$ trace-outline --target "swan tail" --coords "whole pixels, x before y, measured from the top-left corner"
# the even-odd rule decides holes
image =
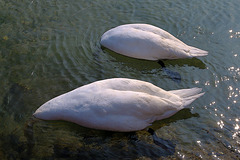
[[[192,57],[207,56],[208,55],[208,51],[202,50],[195,47],[189,46],[189,53],[191,57]]]
[[[204,95],[206,93],[202,92],[204,93],[199,93],[203,90],[200,88],[192,88],[190,89],[183,89],[170,91],[170,93],[176,94],[176,95],[180,96],[183,100],[183,106],[185,107],[189,105],[198,98]]]

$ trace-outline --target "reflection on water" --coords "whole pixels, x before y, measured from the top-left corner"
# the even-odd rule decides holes
[[[233,32],[233,30],[229,30],[230,36],[230,38],[240,38],[240,32],[239,31],[237,32]]]
[[[53,0],[43,1],[35,0],[29,1],[24,0],[20,1],[0,1],[0,136],[0,159],[60,159],[172,159],[239,159],[240,153],[240,131],[239,91],[240,70],[239,61],[240,45],[239,3],[233,0],[205,1],[190,0],[182,1],[114,1],[110,0],[84,1],[59,1]],[[85,128],[68,122],[56,121],[49,122],[32,119],[32,113],[43,103],[56,96],[88,83],[98,80],[113,77],[122,77],[133,78],[148,81],[167,90],[196,87],[202,87],[206,95],[196,101],[187,109],[180,112],[171,118],[153,123],[152,127],[158,137],[170,143],[175,145],[175,153],[168,154],[159,146],[154,143],[151,135],[145,130],[134,133],[134,139],[131,134],[101,131]],[[110,28],[126,23],[148,23],[163,28],[187,44],[209,51],[209,55],[205,57],[179,60],[168,60],[164,61],[166,68],[181,75],[181,83],[175,83],[165,74],[158,63],[133,59],[109,52],[101,48],[99,43],[101,35]]]

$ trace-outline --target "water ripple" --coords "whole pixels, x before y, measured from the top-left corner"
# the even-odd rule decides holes
[[[155,1],[151,0],[141,1],[130,0],[126,1],[99,0],[93,1],[83,0],[79,1],[33,0],[29,1],[24,0],[20,1],[0,1],[0,73],[1,94],[0,121],[0,132],[1,136],[0,147],[0,159],[30,159],[26,148],[31,148],[31,154],[40,159],[53,158],[72,155],[76,160],[80,157],[89,158],[99,156],[103,158],[129,158],[142,159],[146,158],[215,159],[239,158],[240,132],[239,102],[240,86],[239,49],[240,26],[238,22],[239,16],[239,2],[232,0],[226,1],[222,0],[216,1],[203,0],[167,1]],[[139,79],[151,82],[166,90],[197,87],[203,88],[205,95],[190,106],[191,112],[198,115],[187,119],[169,120],[169,123],[161,122],[156,122],[158,127],[156,132],[163,137],[176,142],[176,152],[168,157],[163,157],[162,149],[154,145],[151,140],[151,136],[143,131],[137,133],[138,141],[129,140],[126,136],[119,133],[109,133],[89,129],[69,123],[57,122],[39,122],[34,125],[32,131],[25,128],[33,112],[42,104],[53,97],[94,81],[113,77],[123,77]],[[167,68],[181,74],[182,82],[177,84],[169,80],[157,63],[128,58],[111,52],[101,48],[99,42],[102,34],[112,28],[125,23],[147,23],[155,25],[166,30],[186,43],[209,51],[209,55],[198,59],[166,61]],[[12,86],[18,86],[19,92],[12,92]],[[27,130],[27,135],[23,132]]]

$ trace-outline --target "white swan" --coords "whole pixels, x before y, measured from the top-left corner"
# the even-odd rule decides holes
[[[140,59],[153,60],[167,59],[171,59],[190,58],[200,56],[206,56],[209,52],[187,45],[169,33],[157,27],[147,24],[125,24],[127,25],[122,25],[115,28],[111,29],[103,34],[101,38],[100,44],[105,47],[117,53],[127,56]]]
[[[86,85],[64,94],[50,100],[37,109],[34,115],[37,118],[45,120],[63,120],[73,122],[82,126],[102,130],[119,131],[124,132],[141,130],[149,126],[156,120],[160,120],[171,116],[191,103],[196,99],[203,95],[200,88],[184,89],[178,90],[166,91],[150,83],[138,80],[122,78],[115,78],[111,79],[103,80]]]

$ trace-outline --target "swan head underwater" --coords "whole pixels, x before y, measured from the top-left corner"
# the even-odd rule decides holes
[[[78,88],[69,92],[56,97],[50,100],[39,107],[33,115],[38,119],[47,120],[62,120],[75,123],[85,127],[102,130],[126,132],[141,130],[151,125],[155,121],[170,117],[193,102],[196,99],[203,95],[200,88],[182,89],[178,90],[166,91],[148,82],[138,80],[123,78],[114,78],[112,79],[100,80]]]
[[[111,29],[105,32],[102,36],[100,42],[101,45],[115,52],[129,57],[148,60],[172,59],[190,58],[195,57],[208,55],[208,52],[188,45],[184,43],[166,31],[162,29],[152,25],[146,24],[124,24],[126,25],[121,25]]]

